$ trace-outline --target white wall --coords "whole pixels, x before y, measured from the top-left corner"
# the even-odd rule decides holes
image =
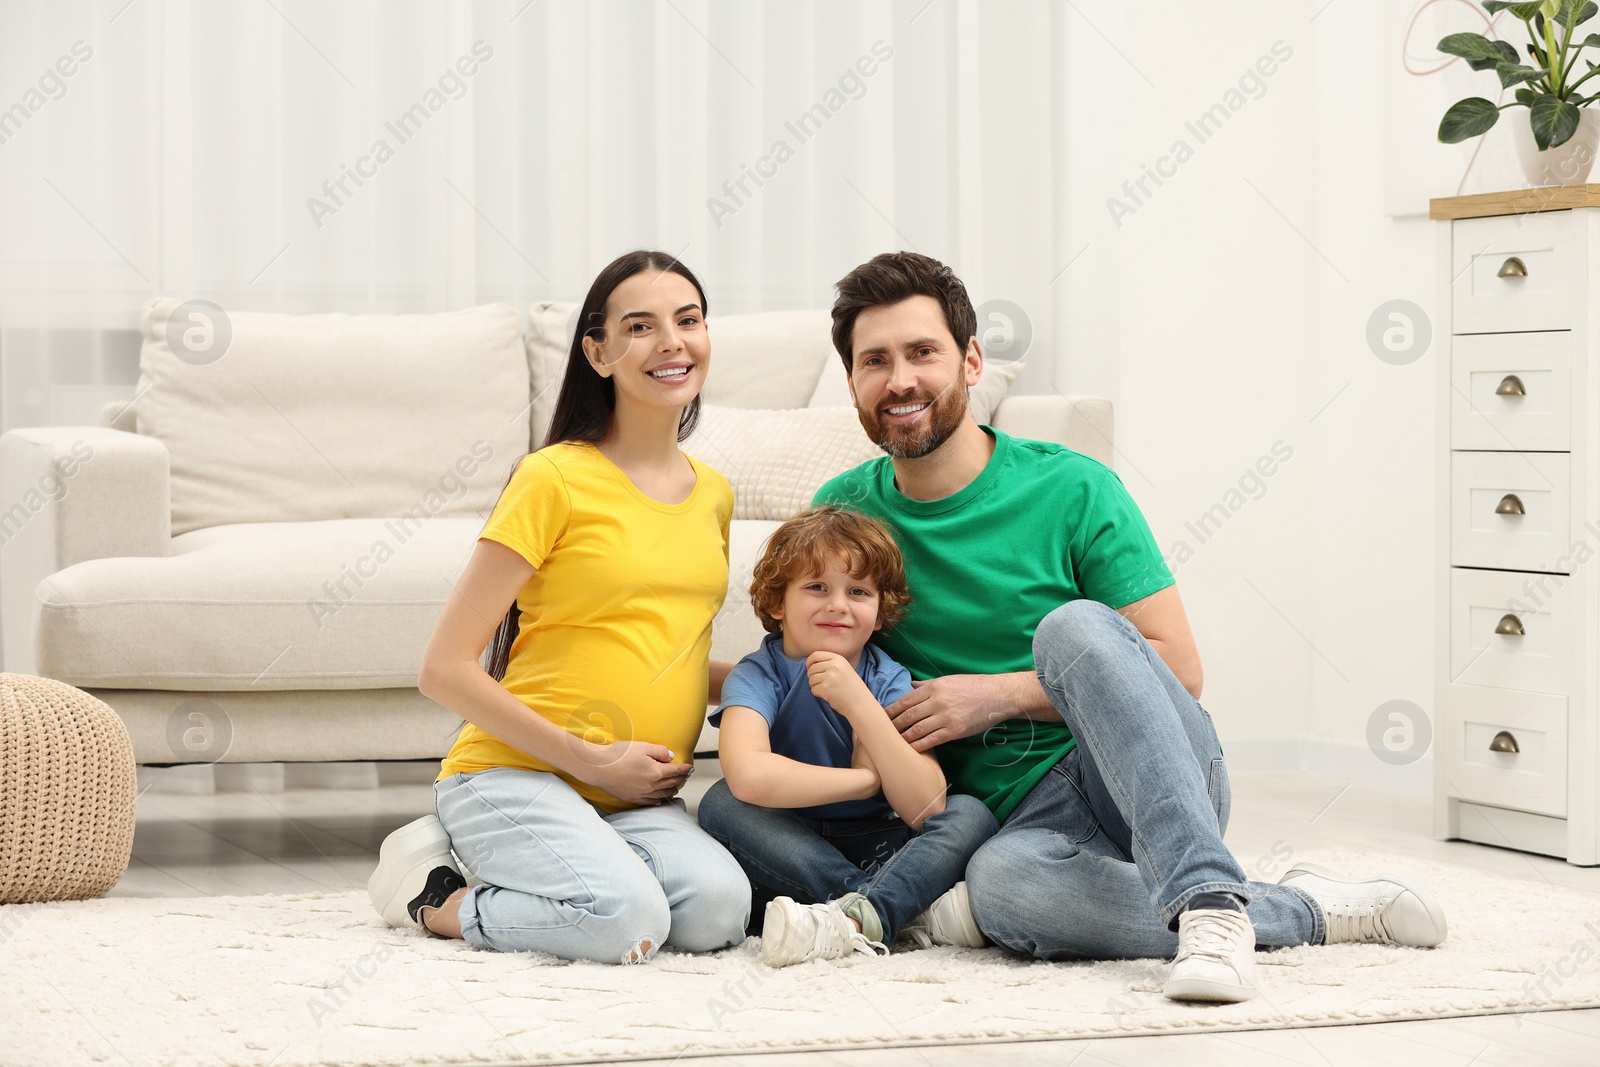
[[[1365,341],[1367,319],[1380,304],[1397,298],[1413,301],[1439,326],[1449,310],[1436,307],[1435,223],[1426,217],[1426,203],[1403,204],[1417,214],[1393,219],[1385,213],[1385,159],[1381,127],[1386,106],[1383,77],[1397,60],[1398,40],[1378,32],[1386,5],[1378,0],[1338,0],[1317,22],[1312,121],[1316,183],[1313,239],[1350,279],[1348,284],[1323,274],[1313,293],[1315,392],[1324,398],[1349,385],[1315,427],[1309,576],[1314,583],[1314,640],[1348,681],[1323,662],[1313,662],[1311,738],[1348,746],[1364,758],[1366,722],[1380,703],[1403,698],[1433,714],[1434,601],[1435,403],[1438,345],[1406,367],[1377,360]],[[1502,177],[1509,144],[1502,129],[1483,147]],[[1475,91],[1492,93],[1493,75],[1479,73]],[[1405,774],[1373,760],[1368,765],[1389,777]],[[1431,195],[1455,195],[1455,185],[1447,181]],[[1400,91],[1423,93],[1412,79]],[[1505,116],[1525,121],[1525,111]]]
[[[1194,557],[1176,568],[1207,668],[1206,702],[1237,762],[1246,766],[1297,764],[1412,785],[1426,784],[1427,762],[1396,769],[1373,758],[1366,744],[1367,719],[1384,701],[1407,698],[1431,713],[1434,361],[1431,354],[1406,367],[1384,364],[1366,346],[1366,320],[1384,301],[1404,297],[1433,314],[1433,225],[1422,215],[1393,219],[1385,213],[1384,79],[1398,52],[1381,0],[1254,5],[1248,17],[1189,4],[1158,4],[1157,35],[1097,10],[1068,20],[1073,70],[1067,149],[1074,245],[1089,248],[1063,279],[1067,345],[1056,371],[1067,389],[1107,393],[1117,403],[1119,472],[1142,505],[1164,550],[1186,542]],[[1204,144],[1187,127],[1280,40],[1293,54]],[[1120,190],[1181,139],[1195,151],[1141,206]],[[1226,494],[1279,441],[1294,452],[1251,498]],[[1219,501],[1238,507],[1203,543],[1187,525]],[[1115,223],[1105,201],[1113,195],[1136,209]]]
[[[1207,668],[1206,702],[1227,739],[1297,736],[1310,730],[1312,652],[1303,638],[1316,612],[1304,559],[1313,473],[1310,293],[1324,267],[1279,211],[1303,231],[1312,224],[1310,137],[1305,126],[1314,56],[1303,13],[1275,6],[1246,19],[1188,5],[1163,5],[1160,34],[1093,15],[1067,23],[1079,59],[1067,151],[1075,160],[1071,200],[1080,220],[1077,243],[1089,248],[1065,275],[1069,347],[1059,375],[1071,390],[1106,392],[1117,402],[1118,471],[1145,512],[1178,577]],[[1204,142],[1189,127],[1265,56],[1272,72]],[[1247,495],[1226,496],[1279,441],[1291,456]],[[1221,502],[1227,521],[1197,535],[1185,526]],[[1122,187],[1159,165],[1173,176],[1129,192]],[[1193,155],[1179,165],[1173,149],[1180,140]]]

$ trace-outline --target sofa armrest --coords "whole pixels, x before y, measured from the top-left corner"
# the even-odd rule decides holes
[[[171,538],[170,459],[166,445],[153,438],[102,427],[44,427],[13,430],[0,437],[0,610],[5,670],[29,674],[35,663],[34,638],[39,607],[36,591],[42,580],[64,568],[83,561],[108,557],[165,555]]]
[[[1059,443],[1075,451],[1092,457],[1108,467],[1113,467],[1113,409],[1109,400],[1100,397],[1052,395],[1007,395],[996,410],[993,422],[994,427],[1012,436]]]

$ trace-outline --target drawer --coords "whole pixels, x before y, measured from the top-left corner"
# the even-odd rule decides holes
[[[1455,221],[1452,230],[1452,333],[1459,334],[1572,328],[1581,303],[1579,246],[1583,234],[1572,211],[1567,210]]]
[[[1451,796],[1471,802],[1555,816],[1567,815],[1566,723],[1567,703],[1566,698],[1468,685],[1446,685],[1438,726],[1438,762],[1436,769]],[[1516,752],[1496,750],[1514,745]]]
[[[1484,334],[1460,337],[1453,340],[1451,383],[1451,446],[1456,449],[1562,451],[1570,449],[1570,370],[1573,333],[1568,331],[1515,334]]]
[[[1571,580],[1563,575],[1453,569],[1449,572],[1450,588],[1449,646],[1450,682],[1566,695],[1569,685],[1569,668],[1573,661],[1573,640],[1580,622],[1578,590],[1562,588]]]
[[[1456,566],[1514,570],[1567,572],[1570,566],[1569,479],[1570,456],[1559,453],[1489,452],[1455,452],[1451,454],[1451,565]]]

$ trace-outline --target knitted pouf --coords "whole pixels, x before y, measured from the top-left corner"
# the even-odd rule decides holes
[[[116,713],[105,703],[65,683],[38,677],[0,672],[0,904],[98,897],[110,890],[127,870],[135,827],[136,771],[129,735]]]

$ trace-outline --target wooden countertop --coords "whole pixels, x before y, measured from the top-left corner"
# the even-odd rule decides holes
[[[1464,196],[1431,199],[1429,217],[1433,219],[1458,219],[1519,214],[1541,211],[1560,210],[1582,207],[1600,207],[1600,184],[1575,184],[1562,186],[1548,186]]]

